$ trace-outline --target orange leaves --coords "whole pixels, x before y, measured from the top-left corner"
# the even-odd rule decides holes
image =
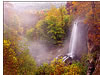
[[[85,17],[85,16],[90,9],[91,9],[90,4],[90,2],[72,2],[73,6],[72,5],[73,11],[73,15],[77,14],[76,15],[78,16]]]
[[[4,40],[4,45],[3,43],[4,47],[4,59],[3,57],[4,61],[4,75],[9,74],[7,73],[11,74],[15,74],[16,75],[17,69],[18,68],[17,65],[18,65],[17,62],[16,53],[15,53],[13,48],[11,48],[11,42],[8,40]]]
[[[81,16],[83,18],[84,16],[85,20],[84,18],[84,23],[88,25],[89,27],[88,34],[88,38],[92,41],[94,45],[99,45],[100,43],[99,38],[100,40],[100,34],[99,36],[100,30],[100,9],[99,11],[100,7],[100,2],[72,2],[73,6],[72,4],[73,10],[73,14],[76,14],[76,18],[77,16]],[[74,10],[75,9],[77,10]]]
[[[66,66],[64,62],[63,63],[62,59],[57,59],[59,60],[54,59],[51,63],[50,65],[51,65],[53,70],[52,74],[49,75],[81,75],[83,72],[84,74],[83,75],[85,75],[86,72],[84,72],[85,68],[84,67],[86,66],[83,67],[81,63],[80,62],[76,62],[70,65],[68,65]]]
[[[8,40],[4,40],[4,45],[3,43],[4,47],[3,51],[4,49],[4,56],[3,57],[4,61],[3,59],[4,64],[3,62],[4,66],[4,75],[23,75],[21,74],[28,75],[36,75],[34,73],[36,69],[34,68],[36,68],[35,64],[36,66],[34,59],[33,61],[33,57],[32,59],[31,56],[29,54],[28,47],[27,49],[26,45],[21,46],[17,45],[15,41],[12,42]],[[22,49],[24,50],[21,50]]]

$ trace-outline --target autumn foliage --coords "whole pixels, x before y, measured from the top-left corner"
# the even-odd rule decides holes
[[[93,70],[95,67],[95,71],[91,72],[91,75],[93,72],[93,75],[99,75],[100,73],[100,68],[99,70],[100,64],[100,59],[99,61],[100,55],[100,11],[100,2],[92,2],[94,1],[88,2],[73,1],[71,2],[67,2],[65,7],[63,5],[58,8],[57,8],[54,6],[47,10],[35,11],[34,15],[32,11],[24,11],[19,17],[19,14],[12,9],[14,8],[13,4],[7,3],[5,1],[4,6],[4,31],[3,50],[3,57],[4,75],[86,75],[89,68],[88,69],[89,64],[93,63]],[[84,20],[84,24],[88,27],[88,38],[87,42],[88,52],[88,56],[90,55],[90,57],[83,57],[83,58],[77,61],[72,61],[72,63],[70,64],[63,62],[62,58],[58,59],[55,59],[55,58],[49,63],[44,63],[40,65],[37,64],[34,58],[30,55],[29,50],[27,43],[32,42],[39,40],[43,40],[46,44],[47,46],[54,47],[63,47],[63,45],[68,37],[68,36],[70,29],[72,23],[77,17],[83,20]],[[29,18],[24,20],[27,21],[24,23],[22,16],[25,18]],[[29,21],[30,22],[29,24],[27,20],[30,18],[33,20]],[[22,14],[27,14],[25,16]],[[28,15],[31,17],[26,17]]]

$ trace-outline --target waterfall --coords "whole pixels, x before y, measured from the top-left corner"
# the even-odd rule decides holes
[[[77,38],[78,33],[78,29],[77,22],[78,21],[74,22],[72,29],[70,41],[69,48],[69,53],[65,56],[63,57],[63,61],[65,61],[70,58],[74,58],[75,54],[75,50],[77,45],[77,40],[78,36]]]
[[[78,32],[77,22],[75,22],[72,29],[71,37],[69,47],[69,51],[68,56],[73,58],[74,56],[75,50],[76,44],[77,46],[76,40],[77,42],[77,30]]]

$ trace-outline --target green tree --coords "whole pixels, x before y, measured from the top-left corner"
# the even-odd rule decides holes
[[[36,75],[51,75],[53,72],[53,67],[50,65],[46,63],[42,63],[44,64],[42,65],[37,68],[37,72]]]
[[[62,6],[61,8],[57,8],[53,7],[49,10],[47,11],[49,12],[45,13],[45,18],[44,19],[39,21],[36,26],[35,28],[38,35],[36,36],[40,39],[43,38],[41,39],[45,39],[50,43],[56,45],[61,45],[63,42],[65,38],[65,37],[68,33],[69,23],[68,25],[69,21],[69,17],[71,16],[67,15],[67,11],[66,11],[65,7]]]
[[[36,64],[33,58],[29,55],[29,51],[27,50],[25,50],[19,53],[21,54],[17,57],[18,59],[18,66],[19,64],[18,73],[20,75],[35,75],[36,69]]]

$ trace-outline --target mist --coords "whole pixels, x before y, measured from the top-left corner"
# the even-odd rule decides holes
[[[66,2],[4,2],[4,25],[5,23],[8,27],[12,26],[12,25],[21,27],[23,29],[22,33],[20,33],[21,38],[24,38],[21,41],[25,42],[25,40],[28,40],[25,35],[25,30],[27,29],[34,28],[37,23],[41,18],[36,13],[43,10],[49,10],[52,6],[56,6],[54,7],[59,8],[61,6],[66,4]],[[52,48],[48,47],[44,40],[40,41],[42,40],[38,40],[34,41],[27,41],[26,43],[28,46],[30,55],[34,58],[38,65],[43,64],[41,63],[45,62],[49,63],[52,60],[59,55],[61,55],[66,52],[66,49],[63,48]],[[16,19],[13,21],[11,20]],[[66,48],[66,46],[64,47]]]
[[[29,28],[34,28],[38,22],[38,21],[42,19],[42,18],[36,13],[41,11],[44,10],[48,10],[53,6],[55,6],[57,8],[61,7],[63,4],[65,7],[66,2],[4,2],[4,24],[5,24],[10,27],[10,26],[14,25],[15,26],[19,26],[17,27],[22,28],[22,30],[18,30],[22,32],[19,34],[21,37],[26,39],[27,40],[28,40],[25,34],[26,30],[31,29]],[[27,43],[29,50],[30,55],[33,57],[38,64],[39,65],[45,62],[49,63],[51,61],[55,58],[62,55],[66,55],[68,53],[70,40],[71,33],[71,29],[72,29],[70,26],[68,37],[67,36],[64,40],[63,46],[61,47],[55,47],[55,48],[50,46],[50,47],[47,46],[49,45],[45,43],[45,40],[38,40],[32,41],[34,40],[28,41],[27,42]],[[77,42],[77,47],[75,51],[78,51],[75,53],[77,56],[81,56],[83,51],[83,53],[87,53],[86,41],[87,39],[87,29],[86,25],[82,22],[81,22],[79,23],[78,24],[79,28],[79,32],[81,32],[77,35],[78,39],[77,37],[78,41]],[[79,43],[83,42],[82,43],[82,44]],[[42,17],[44,17],[43,15]],[[23,39],[22,41],[24,41]],[[12,21],[13,20],[15,21]],[[72,24],[71,25],[72,27]]]

